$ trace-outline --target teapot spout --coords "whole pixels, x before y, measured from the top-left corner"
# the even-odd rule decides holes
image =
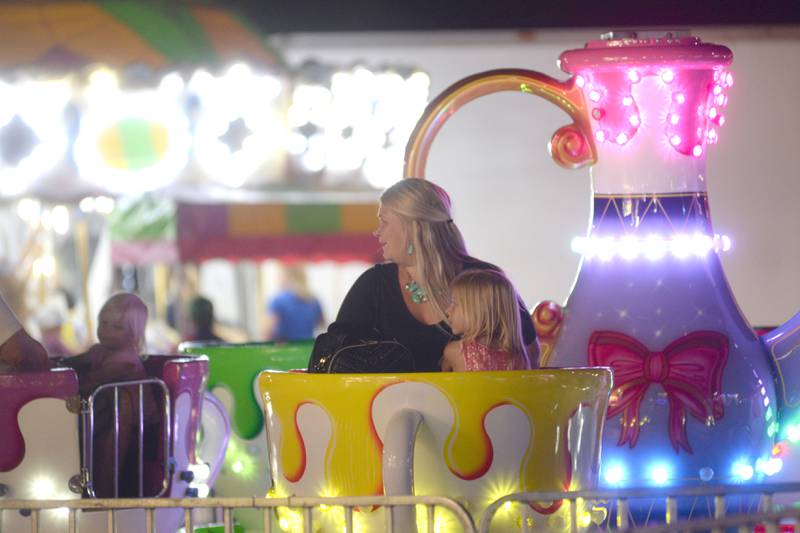
[[[800,414],[800,311],[784,324],[764,335],[762,340],[776,368],[776,380],[779,393],[779,413],[782,423],[792,423],[794,413]]]

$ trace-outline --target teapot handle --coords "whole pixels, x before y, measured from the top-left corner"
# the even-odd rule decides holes
[[[553,103],[565,111],[573,120],[572,124],[558,128],[548,145],[551,156],[562,167],[572,169],[592,164],[598,160],[589,122],[589,115],[583,92],[575,83],[574,77],[562,82],[538,72],[524,69],[498,69],[475,74],[453,84],[428,105],[410,137],[406,148],[404,177],[425,177],[425,167],[432,142],[446,121],[464,104],[485,95],[503,91],[518,91],[539,96]]]

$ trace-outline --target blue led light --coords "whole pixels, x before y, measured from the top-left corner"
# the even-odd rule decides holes
[[[612,485],[616,485],[626,478],[626,474],[625,469],[621,463],[614,463],[608,467],[605,471],[605,480],[607,484]]]
[[[752,478],[754,474],[754,470],[753,466],[748,463],[744,461],[739,461],[734,463],[732,467],[732,475],[742,481],[748,481]]]
[[[653,466],[650,471],[650,477],[654,484],[659,485],[665,485],[670,478],[670,470],[667,464],[661,463]]]

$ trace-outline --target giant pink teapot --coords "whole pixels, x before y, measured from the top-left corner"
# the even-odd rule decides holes
[[[558,66],[572,76],[564,82],[530,70],[504,69],[475,74],[454,84],[429,104],[407,146],[405,176],[424,177],[427,156],[434,138],[447,119],[468,101],[497,91],[518,91],[543,97],[563,109],[574,122],[555,132],[548,148],[556,162],[568,169],[591,165],[593,212],[587,236],[572,244],[583,255],[577,278],[564,308],[545,301],[533,313],[543,347],[542,365],[563,367],[594,365],[612,367],[615,382],[609,405],[602,455],[602,483],[614,486],[741,482],[773,475],[782,468],[781,458],[773,455],[773,445],[782,437],[800,438],[792,418],[800,397],[800,314],[760,340],[740,312],[723,272],[718,255],[730,248],[730,240],[713,232],[707,191],[706,152],[718,140],[733,80],[730,70],[732,51],[680,32],[627,32],[610,34],[581,48],[561,53]]]

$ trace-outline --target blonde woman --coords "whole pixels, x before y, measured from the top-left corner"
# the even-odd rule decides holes
[[[517,296],[511,283],[501,272],[485,270],[467,270],[456,276],[451,286],[452,301],[448,311],[449,323],[454,334],[459,336],[460,340],[452,341],[445,347],[442,367],[442,371],[472,371],[519,370],[531,368],[523,342]]]
[[[378,228],[373,234],[378,238],[386,263],[378,264],[364,272],[350,289],[331,328],[369,328],[377,331],[381,338],[400,342],[414,355],[416,371],[438,371],[445,347],[454,337],[447,320],[446,311],[451,303],[450,283],[462,271],[474,269],[502,271],[496,267],[468,255],[461,233],[452,218],[450,197],[442,188],[427,180],[410,178],[402,180],[385,190],[380,199],[378,214]],[[531,361],[538,361],[538,342],[531,318],[520,299],[519,311],[523,339]]]

